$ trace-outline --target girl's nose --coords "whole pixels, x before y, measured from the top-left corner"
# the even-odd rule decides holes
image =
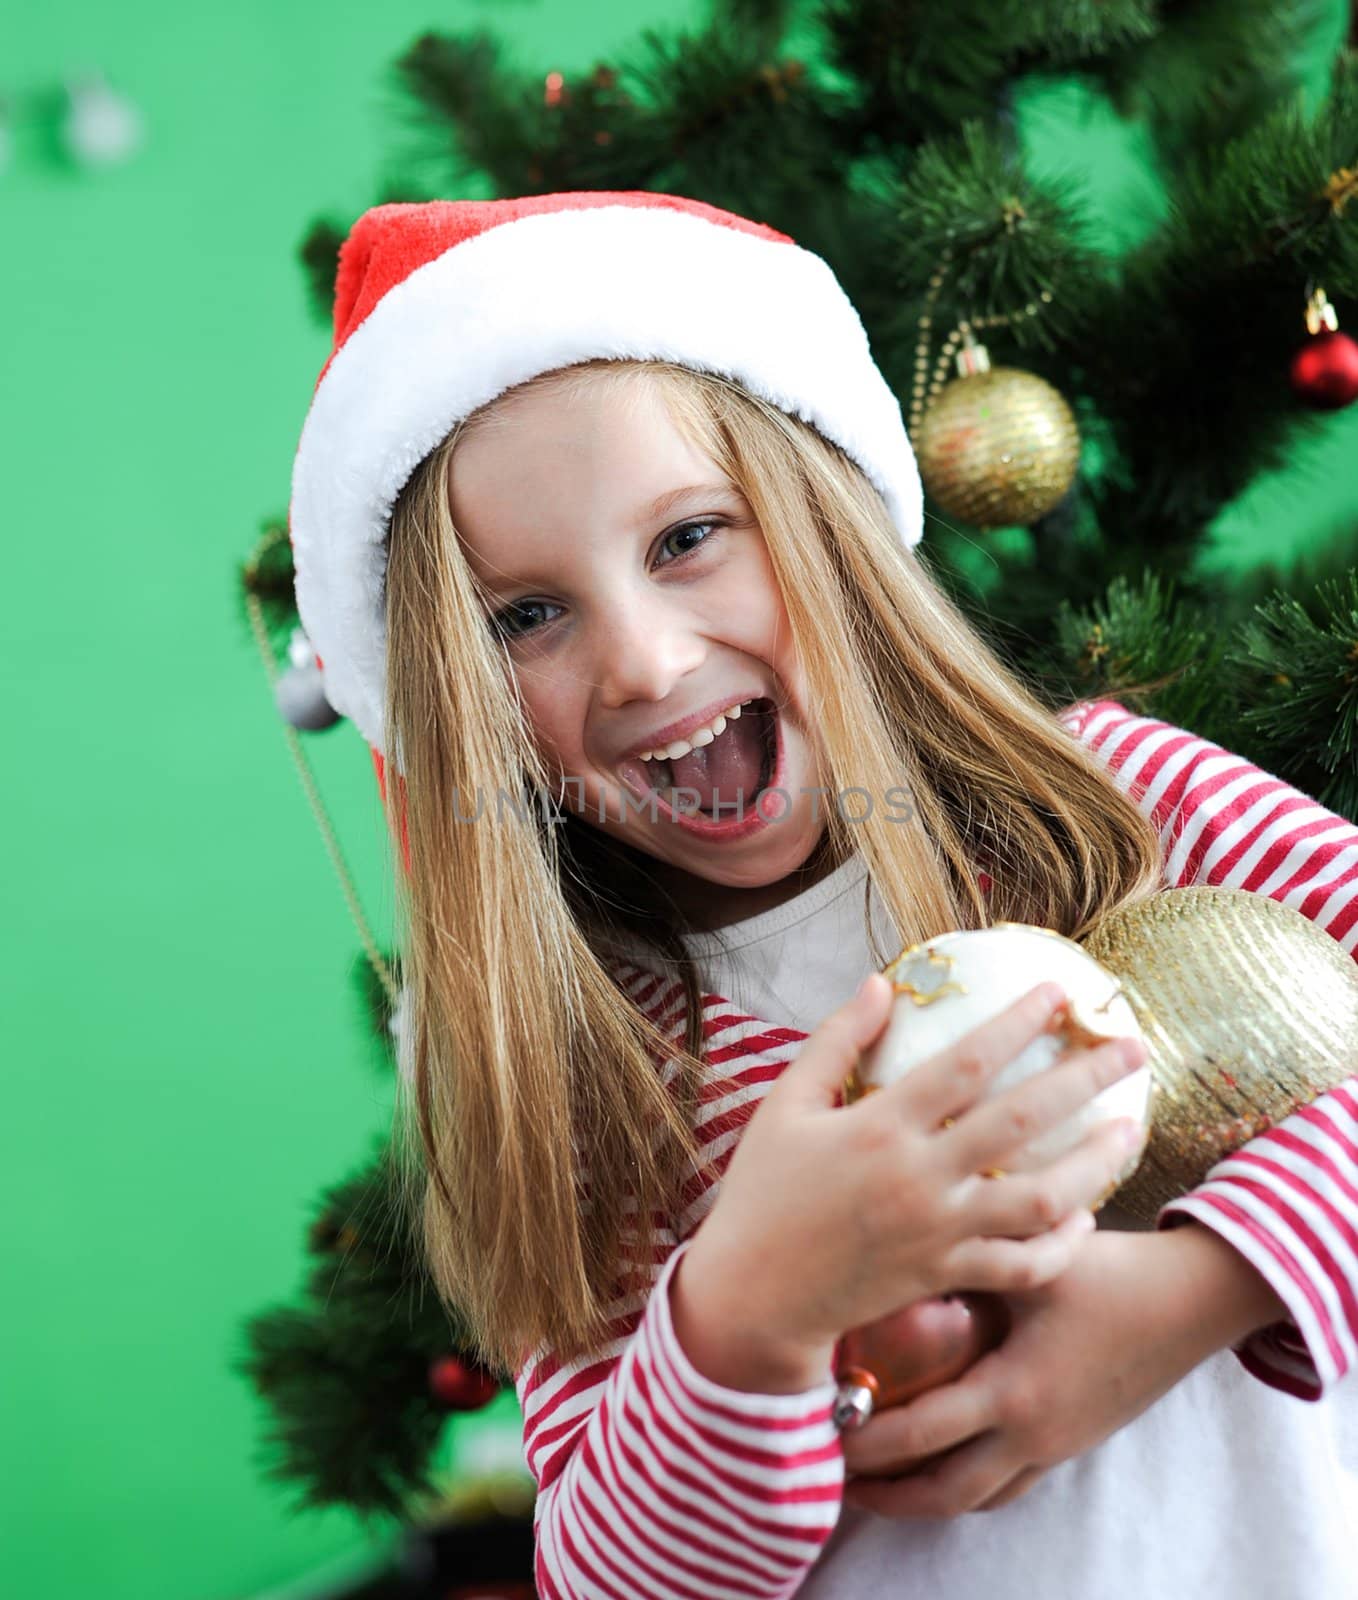
[[[599,639],[595,678],[602,703],[613,709],[633,700],[664,701],[683,677],[700,665],[705,656],[702,640],[689,619],[668,606],[633,602],[619,606],[598,621]]]

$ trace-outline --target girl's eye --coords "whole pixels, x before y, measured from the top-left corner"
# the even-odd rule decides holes
[[[550,602],[527,599],[513,602],[491,615],[489,621],[495,633],[505,640],[523,638],[554,620],[544,612],[559,612],[561,608]],[[708,541],[708,530],[716,530],[721,524],[709,521],[694,521],[670,530],[661,540],[661,548],[670,550],[670,558],[659,564],[669,565],[681,560]]]
[[[718,524],[711,522],[703,522],[699,521],[681,525],[665,535],[662,541],[662,549],[671,548],[674,552],[673,559],[677,560],[707,541],[705,536],[688,543],[678,548],[671,546],[671,541],[683,540],[696,533],[716,528]]]
[[[495,632],[505,639],[522,637],[551,619],[539,615],[545,610],[559,610],[547,602],[532,600],[521,600],[512,603],[491,616],[490,623]]]

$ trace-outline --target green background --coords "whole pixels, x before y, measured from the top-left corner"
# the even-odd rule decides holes
[[[671,3],[301,4],[239,0],[230,9],[86,3],[12,9],[0,53],[16,149],[0,183],[6,585],[3,590],[7,735],[7,1110],[2,1131],[6,1229],[0,1566],[8,1592],[57,1600],[202,1600],[302,1592],[304,1574],[362,1557],[371,1541],[347,1513],[293,1513],[291,1492],[263,1481],[255,1457],[266,1417],[250,1386],[230,1370],[244,1318],[297,1292],[305,1226],[318,1191],[361,1163],[390,1119],[390,1086],[373,1065],[348,977],[359,944],[289,760],[254,644],[236,615],[234,568],[287,500],[292,453],[328,339],[308,313],[295,248],[314,215],[349,220],[375,198],[408,142],[388,64],[423,29],[493,25],[537,71],[585,69],[651,24],[697,19],[697,5]],[[1287,472],[1259,481],[1215,528],[1215,559],[1236,563],[1300,549],[1357,520],[1358,407],[1327,419]],[[1023,103],[1023,129],[1039,168],[1081,172],[1112,239],[1134,235],[1157,198],[1132,131],[1065,85]],[[308,744],[371,919],[385,938],[392,914],[375,788],[363,744],[346,724]],[[147,145],[126,166],[88,172],[61,160],[53,123],[62,80],[99,67],[147,118]],[[479,1426],[485,1455],[518,1438],[511,1395]],[[1310,56],[1313,89],[1342,32],[1344,6],[1335,0]]]

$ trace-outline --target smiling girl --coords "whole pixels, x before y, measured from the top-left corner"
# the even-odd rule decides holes
[[[1349,1594],[1358,1457],[1349,1369],[1358,1353],[1358,1098],[1347,1084],[1253,1141],[1142,1234],[1090,1229],[1089,1209],[1134,1153],[1135,1133],[1110,1124],[1036,1174],[980,1177],[1141,1061],[1116,1043],[1080,1052],[1009,1094],[986,1100],[986,1083],[1052,1019],[1060,997],[1040,988],[897,1085],[845,1107],[838,1087],[886,1018],[890,986],[872,972],[908,942],[1008,918],[1078,937],[1109,909],[1174,882],[1230,883],[1293,903],[1352,951],[1358,943],[1358,829],[1226,751],[1109,701],[1050,711],[1005,668],[917,561],[923,498],[898,405],[832,272],[778,230],[676,195],[584,193],[376,207],[357,220],[339,256],[334,336],[299,443],[290,516],[300,611],[332,700],[370,742],[401,864],[412,1182],[432,1278],[487,1358],[515,1374],[536,1484],[537,1584],[543,1596],[1217,1596]],[[831,1420],[833,1347],[844,1331],[919,1298],[965,1287],[1009,1292],[1014,1332],[963,1378],[840,1439]]]

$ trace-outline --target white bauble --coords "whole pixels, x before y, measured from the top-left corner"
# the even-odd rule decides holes
[[[1117,977],[1074,942],[1051,929],[1004,921],[987,928],[948,933],[907,948],[883,970],[895,989],[893,1008],[882,1034],[846,1084],[846,1100],[894,1081],[951,1046],[1008,1007],[1041,981],[1056,981],[1068,997],[1062,1027],[1033,1040],[990,1081],[987,1096],[998,1094],[1049,1066],[1069,1051],[1123,1035],[1145,1038]],[[1114,1186],[1136,1169],[1149,1127],[1153,1080],[1148,1063],[1106,1089],[1069,1118],[1005,1159],[1005,1170],[1020,1171],[1045,1164],[1083,1139],[1099,1121],[1129,1117],[1143,1128],[1143,1142],[1132,1151]]]

